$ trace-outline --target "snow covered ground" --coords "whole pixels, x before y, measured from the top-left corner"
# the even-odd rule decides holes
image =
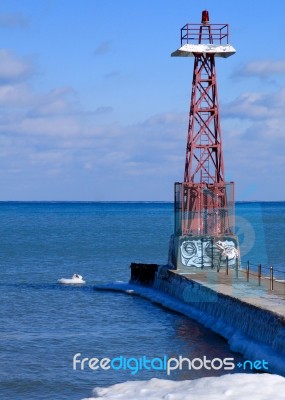
[[[278,375],[262,374],[236,374],[228,375],[229,374],[218,377],[203,378],[191,381],[172,381],[168,380],[152,379],[148,381],[130,381],[105,388],[95,388],[93,392],[93,396],[87,400],[97,399],[112,400],[219,400],[223,399],[232,400],[284,400],[285,386],[285,378]]]

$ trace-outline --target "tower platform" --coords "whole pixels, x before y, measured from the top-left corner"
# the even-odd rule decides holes
[[[216,56],[214,57],[219,57],[226,58],[236,53],[236,51],[233,46],[229,45],[205,44],[189,44],[189,43],[184,45],[177,50],[172,53],[171,54],[172,57],[195,57],[195,55],[200,54],[212,54]]]

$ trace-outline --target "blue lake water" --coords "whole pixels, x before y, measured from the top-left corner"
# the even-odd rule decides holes
[[[219,358],[234,357],[236,361],[243,360],[241,356],[231,352],[225,340],[191,320],[139,298],[121,293],[93,291],[93,284],[119,280],[128,281],[130,273],[129,266],[131,262],[166,263],[167,259],[169,237],[172,232],[173,220],[173,205],[168,203],[25,203],[1,202],[0,207],[0,263],[1,267],[0,334],[0,387],[1,399],[79,399],[90,396],[94,386],[104,386],[133,379],[168,378],[163,371],[140,371],[135,375],[131,375],[129,370],[111,371],[72,370],[73,354],[80,353],[86,357],[152,357],[174,356]],[[254,263],[273,264],[283,269],[285,254],[282,238],[285,226],[285,203],[238,203],[236,208],[237,218],[237,231],[239,235],[245,260],[249,259]],[[224,372],[202,370],[197,371],[177,371],[169,378],[178,380],[193,379],[208,375],[217,375]],[[62,277],[71,277],[73,273],[80,273],[88,282],[81,287],[61,286],[56,280]]]

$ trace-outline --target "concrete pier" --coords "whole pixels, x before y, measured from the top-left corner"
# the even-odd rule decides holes
[[[233,335],[238,334],[244,337],[237,346],[231,346],[235,350],[240,352],[251,359],[256,351],[256,345],[260,345],[259,352],[260,356],[264,351],[264,358],[269,351],[280,361],[284,363],[283,373],[285,374],[285,298],[275,292],[269,291],[267,287],[268,283],[265,279],[261,286],[256,286],[247,282],[243,276],[236,277],[236,271],[229,271],[229,275],[212,271],[198,271],[194,269],[186,271],[173,270],[163,267],[158,272],[153,287],[179,299],[191,307],[203,313],[206,327],[207,321],[212,320],[209,327],[226,338],[231,339]],[[255,350],[251,351],[247,346],[251,341]],[[280,374],[280,362],[276,369]],[[244,274],[240,270],[238,274]],[[213,324],[214,319],[217,323]]]
[[[154,285],[148,285],[153,292],[146,296],[144,291],[143,296],[150,299],[159,299],[159,292],[163,298],[162,305],[172,308],[173,301],[177,301],[181,304],[177,307],[186,315],[196,320],[227,339],[232,350],[243,354],[245,358],[252,360],[262,359],[268,362],[270,367],[270,372],[277,373],[285,376],[285,307],[284,282],[274,282],[275,290],[270,290],[269,279],[263,277],[260,284],[256,276],[247,281],[246,271],[238,270],[221,271],[211,270],[204,270],[196,268],[172,269],[168,266],[160,266],[155,274]],[[129,282],[143,285],[143,281]],[[161,294],[168,296],[168,300]],[[136,292],[140,293],[140,288]]]
[[[274,281],[274,289],[270,290],[270,281],[269,277],[262,277],[259,285],[258,280],[258,276],[251,276],[248,282],[247,282],[245,270],[229,270],[227,275],[224,269],[219,272],[215,270],[199,271],[195,269],[189,271],[185,270],[169,270],[169,273],[179,276],[213,290],[219,294],[232,297],[249,305],[254,306],[278,315],[281,318],[285,318],[285,283],[281,281]]]

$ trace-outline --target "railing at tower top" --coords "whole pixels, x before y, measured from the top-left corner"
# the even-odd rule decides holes
[[[207,44],[207,43],[223,45],[229,44],[229,24],[187,24],[181,28],[181,47],[185,44],[200,44],[202,43]]]

